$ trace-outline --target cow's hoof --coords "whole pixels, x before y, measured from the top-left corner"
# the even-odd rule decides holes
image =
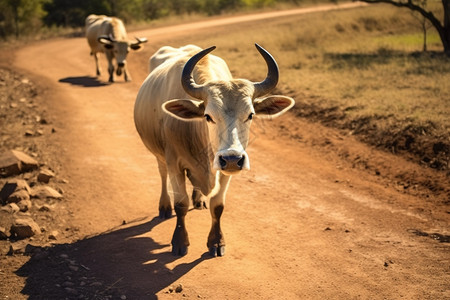
[[[188,252],[188,247],[186,246],[182,246],[178,247],[176,246],[172,246],[172,254],[175,256],[185,256]]]
[[[171,208],[165,209],[167,208],[160,208],[159,211],[159,218],[164,219],[168,219],[172,217],[172,210]]]
[[[210,247],[209,250],[210,255],[214,257],[219,256],[221,256],[220,257],[225,255],[225,246],[218,246],[220,247],[212,246],[214,247]]]

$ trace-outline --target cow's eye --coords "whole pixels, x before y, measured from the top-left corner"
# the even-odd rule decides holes
[[[210,115],[206,114],[204,116],[207,122],[214,123],[215,124],[214,120],[212,119]]]
[[[244,122],[246,122],[253,119],[254,113],[250,113],[246,121]]]

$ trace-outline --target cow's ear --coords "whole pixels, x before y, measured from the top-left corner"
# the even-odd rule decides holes
[[[163,110],[170,115],[178,119],[185,121],[189,121],[200,120],[204,118],[204,110],[205,112],[204,102],[197,101],[185,99],[178,99],[174,100],[170,100],[162,105]]]
[[[131,44],[130,47],[131,49],[136,51],[137,50],[141,49],[143,47],[141,45],[135,44]]]
[[[280,116],[294,106],[295,102],[293,98],[285,96],[274,95],[262,98],[255,99],[253,103],[255,111],[255,116],[261,118],[274,118]]]

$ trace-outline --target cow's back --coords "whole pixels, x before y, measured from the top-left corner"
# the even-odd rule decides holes
[[[115,40],[120,41],[127,41],[128,38],[125,27],[122,21],[115,17],[110,17],[103,15],[99,15],[91,14],[85,19],[86,35],[89,45],[91,48],[92,52],[103,52],[104,50],[103,45],[98,42],[98,36],[112,36]]]
[[[86,18],[85,22],[86,32],[86,36],[87,40],[92,52],[103,52],[103,46],[98,42],[97,38],[101,35],[102,35],[102,26],[103,28],[106,26],[102,25],[110,19],[110,18],[104,15],[99,15],[91,14]]]
[[[150,64],[152,64],[153,57],[153,69],[142,85],[137,96],[134,113],[136,127],[138,132],[147,148],[156,156],[164,162],[167,155],[173,156],[187,163],[202,151],[207,151],[208,140],[206,126],[204,122],[188,122],[179,120],[162,111],[162,104],[168,100],[177,99],[188,99],[190,98],[183,89],[181,85],[181,76],[182,70],[187,60],[201,48],[195,46],[189,51],[183,51],[170,47],[164,47],[153,55]]]
[[[193,45],[189,45],[178,48],[176,48],[169,46],[163,46],[156,52],[151,57],[149,61],[149,72],[151,72],[157,67],[167,61],[179,57],[187,56],[187,55],[198,52],[202,50],[200,47]]]

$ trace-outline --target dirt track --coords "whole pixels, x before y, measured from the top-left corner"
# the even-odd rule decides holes
[[[160,185],[156,162],[141,143],[134,127],[132,113],[136,94],[147,72],[147,61],[151,52],[165,44],[168,34],[171,39],[188,34],[188,30],[214,30],[213,25],[224,26],[231,20],[142,31],[134,34],[149,37],[149,44],[144,52],[129,54],[129,68],[134,82],[126,83],[119,77],[113,85],[106,84],[106,73],[98,79],[94,78],[94,63],[84,38],[64,39],[41,42],[21,49],[15,54],[14,67],[45,88],[45,99],[56,130],[49,140],[49,154],[61,167],[60,176],[70,181],[65,194],[67,210],[71,217],[67,222],[77,233],[67,244],[54,247],[49,256],[57,265],[62,253],[81,265],[85,283],[100,292],[89,298],[126,295],[126,299],[177,298],[234,299],[397,299],[450,299],[449,246],[416,233],[432,233],[449,234],[449,216],[444,206],[436,206],[433,200],[410,196],[377,180],[376,176],[352,168],[332,153],[327,154],[284,134],[283,127],[300,133],[303,140],[314,138],[340,143],[352,150],[384,157],[387,161],[408,164],[401,160],[379,153],[335,132],[297,119],[289,114],[280,120],[254,123],[253,138],[248,151],[253,170],[232,179],[222,223],[227,245],[226,257],[211,259],[207,256],[206,241],[210,226],[209,210],[191,210],[186,218],[191,244],[188,255],[181,258],[170,255],[170,242],[175,223],[175,218],[162,222],[157,219]],[[58,268],[32,258],[24,272],[26,283],[23,293],[39,300],[38,292],[61,298],[63,289],[55,285]],[[183,291],[170,293],[168,288],[183,283]],[[102,56],[103,71],[107,67]],[[243,21],[241,16],[235,22]]]

